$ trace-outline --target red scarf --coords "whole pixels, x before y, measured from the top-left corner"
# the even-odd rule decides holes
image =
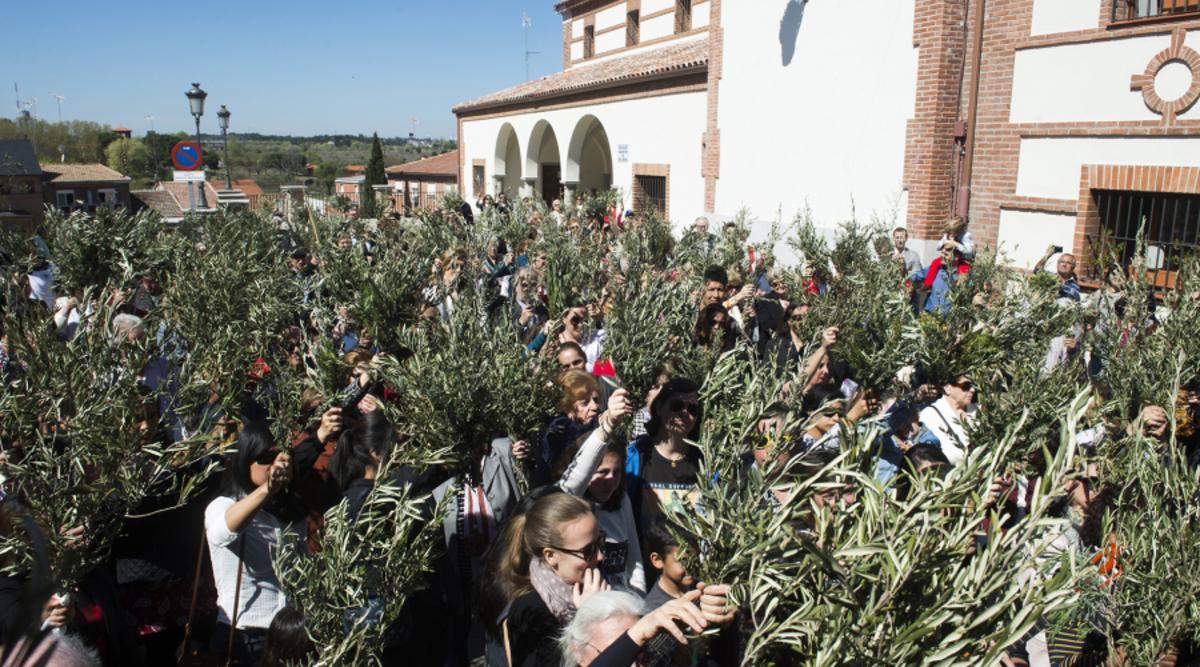
[[[924,279],[924,288],[931,289],[938,274],[943,267],[943,263],[941,257],[937,257],[932,262],[928,270]],[[955,265],[956,273],[960,275],[967,273],[969,269],[969,265],[966,261],[958,260]]]

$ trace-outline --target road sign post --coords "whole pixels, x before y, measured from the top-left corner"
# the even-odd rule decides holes
[[[174,180],[187,182],[189,194],[189,207],[191,211],[196,211],[193,187],[196,182],[201,182],[199,187],[204,188],[203,156],[203,152],[198,143],[190,141],[180,141],[171,148],[171,160],[176,169]],[[195,172],[200,169],[197,179],[186,172]],[[181,176],[181,172],[186,175]]]

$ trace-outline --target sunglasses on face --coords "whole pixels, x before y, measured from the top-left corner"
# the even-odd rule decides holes
[[[602,550],[606,536],[604,531],[599,531],[597,539],[593,542],[580,549],[569,549],[553,546],[551,548],[563,553],[575,556],[585,561],[589,562],[593,561]]]
[[[973,382],[967,382],[959,383],[955,385],[959,388],[964,391],[972,391],[975,387]]]
[[[258,465],[268,466],[273,464],[280,453],[279,449],[270,449],[261,453],[255,458],[253,462]]]
[[[694,402],[686,402],[680,399],[676,399],[671,401],[668,407],[674,413],[679,414],[685,410],[690,413],[693,417],[698,417],[700,413],[700,407],[698,403]]]

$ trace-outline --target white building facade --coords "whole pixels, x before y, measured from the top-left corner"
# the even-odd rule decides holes
[[[890,209],[902,201],[906,124],[911,116],[915,91],[916,51],[910,40],[914,0],[867,0],[857,3],[759,2],[723,3],[719,0],[570,0],[556,6],[563,17],[564,71],[457,106],[463,194],[537,195],[547,200],[611,186],[622,191],[627,208],[656,208],[681,225],[699,216],[731,217],[744,208],[765,226],[781,215],[788,220],[807,205],[818,220],[834,224],[857,210]],[[875,101],[870,105],[853,103],[864,96]]]
[[[853,215],[905,223],[927,258],[946,218],[967,216],[977,245],[1001,249],[1017,264],[1029,267],[1050,243],[1076,253],[1086,274],[1104,257],[1129,262],[1129,245],[1141,221],[1154,226],[1159,268],[1171,271],[1171,253],[1196,246],[1200,226],[1200,2],[1191,0],[686,0],[565,0],[555,7],[563,18],[564,71],[459,105],[460,181],[465,198],[502,192],[547,199],[614,185],[633,209],[657,208],[680,226],[703,214],[719,220],[747,209],[760,236],[774,219],[788,221],[807,207],[818,225],[829,228]]]

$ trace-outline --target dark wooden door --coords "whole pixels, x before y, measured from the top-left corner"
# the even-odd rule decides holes
[[[559,165],[542,165],[542,196],[544,201],[549,205],[556,199],[560,198],[561,190],[561,169]]]

